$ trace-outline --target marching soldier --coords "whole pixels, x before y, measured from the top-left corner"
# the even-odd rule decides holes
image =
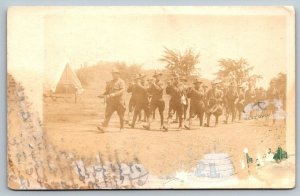
[[[148,91],[147,93],[148,87],[146,86],[145,79],[145,75],[140,74],[136,79],[137,81],[135,90],[136,96],[136,104],[134,109],[134,113],[132,123],[128,124],[134,129],[137,118],[137,116],[141,113],[142,109],[148,121],[149,119],[149,110]]]
[[[108,125],[111,117],[114,112],[116,111],[119,117],[120,121],[120,131],[123,131],[124,125],[124,116],[126,108],[125,104],[124,95],[125,87],[125,83],[120,77],[120,73],[118,69],[114,68],[111,73],[113,78],[111,81],[107,82],[106,89],[102,96],[105,98],[106,102],[105,117],[104,121],[101,126],[97,127],[99,131],[104,132],[105,132]]]
[[[149,80],[150,84],[148,91],[149,95],[151,96],[150,105],[149,126],[144,128],[149,129],[150,129],[150,127],[153,115],[156,109],[157,107],[159,112],[160,117],[161,129],[165,131],[169,130],[164,125],[164,114],[163,114],[165,107],[165,103],[163,99],[163,85],[160,78],[161,78],[162,74],[162,73],[155,72],[153,76],[154,79],[155,77],[155,80]]]
[[[218,119],[219,117],[222,113],[222,103],[223,93],[219,85],[219,81],[215,81],[213,82],[212,83],[212,89],[211,89],[208,91],[206,101],[207,99],[207,108],[206,110],[207,122],[205,126],[209,127],[210,125],[210,119],[211,115],[214,115],[216,120],[215,121],[215,127],[218,123]]]
[[[186,129],[190,129],[192,125],[192,120],[195,114],[196,115],[197,115],[200,121],[200,127],[202,126],[203,122],[203,118],[205,106],[204,103],[204,98],[205,94],[203,88],[201,87],[202,81],[199,80],[201,79],[197,79],[193,82],[194,86],[195,87],[190,88],[187,94],[187,97],[190,98],[190,106],[189,119],[189,123],[188,127],[186,124],[185,127]]]
[[[129,111],[128,114],[128,122],[131,123],[132,123],[132,118],[131,120],[132,114],[133,112],[135,107],[137,98],[136,93],[136,91],[135,93],[137,87],[135,86],[137,86],[136,82],[137,84],[138,73],[133,80],[133,82],[129,84],[128,89],[127,87],[127,92],[130,93],[131,93],[131,95],[128,106]],[[139,122],[141,119],[141,112],[139,115]]]
[[[183,119],[186,120],[187,116],[187,111],[189,104],[187,94],[189,87],[188,89],[187,83],[187,79],[185,77],[181,77],[180,80],[181,83],[180,84],[182,87],[183,91],[183,95],[182,99],[185,99],[185,101],[183,101],[184,105],[183,115]]]
[[[177,113],[179,120],[179,130],[183,129],[182,128],[183,115],[184,109],[184,105],[186,100],[184,96],[184,90],[182,86],[180,86],[179,77],[178,75],[175,75],[173,84],[172,85],[168,85],[166,89],[166,93],[171,96],[170,102],[169,105],[169,111],[173,111]],[[172,112],[169,112],[168,121],[168,126],[172,116]]]
[[[231,83],[228,88],[224,97],[226,113],[225,118],[226,116],[225,124],[229,123],[228,122],[229,115],[233,116],[232,117],[232,122],[234,121],[236,113],[235,109],[236,109],[235,105],[236,105],[238,98],[238,92],[236,91],[234,83]]]

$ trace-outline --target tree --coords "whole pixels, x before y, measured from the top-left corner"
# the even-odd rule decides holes
[[[121,78],[125,80],[126,82],[130,82],[135,75],[141,72],[141,65],[134,64],[130,65],[126,65],[123,61],[122,63],[117,62],[115,65],[115,67],[119,69]]]
[[[217,74],[217,78],[221,80],[226,85],[230,85],[228,84],[233,83],[236,85],[242,85],[245,83],[256,86],[255,85],[257,81],[257,80],[262,78],[262,76],[261,75],[253,74],[255,75],[250,75],[252,70],[253,70],[253,66],[249,66],[248,62],[243,58],[241,58],[238,60],[228,58],[226,59],[221,59],[218,61],[220,69],[216,74]]]
[[[282,97],[284,100],[286,96],[286,89],[287,81],[286,74],[282,73],[277,73],[279,74],[275,77],[271,79],[270,84],[272,80],[273,82],[274,80],[275,85],[279,92],[281,98]]]
[[[168,49],[169,48],[165,47],[164,53],[160,59],[158,59],[162,62],[166,63],[166,67],[169,71],[179,73],[177,74],[185,76],[187,77],[191,75],[195,70],[195,66],[199,63],[199,60],[200,54],[193,51],[192,48],[186,49],[183,54],[180,51]]]

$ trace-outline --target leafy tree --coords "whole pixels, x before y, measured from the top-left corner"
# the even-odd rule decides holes
[[[199,60],[200,54],[193,51],[192,48],[186,49],[182,54],[181,52],[176,50],[172,50],[166,47],[164,48],[164,53],[160,59],[159,58],[160,61],[165,63],[166,65],[166,69],[167,69],[172,72],[175,72],[181,75],[189,77],[195,70],[195,66],[199,63]]]
[[[273,82],[274,80],[275,85],[279,92],[281,98],[285,99],[286,95],[286,91],[287,79],[286,74],[282,73],[277,73],[279,74],[275,77],[271,79],[270,84],[272,80]]]
[[[228,58],[226,59],[221,59],[218,61],[220,69],[216,74],[218,79],[222,80],[223,83],[224,81],[224,85],[230,85],[228,84],[233,83],[236,85],[250,84],[255,86],[257,80],[261,79],[263,77],[260,75],[256,75],[258,74],[251,75],[251,71],[253,70],[253,66],[249,66],[248,62],[243,58],[241,58],[238,60]]]

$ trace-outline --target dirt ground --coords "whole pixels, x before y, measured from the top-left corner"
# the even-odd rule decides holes
[[[235,169],[235,173],[239,174],[241,167],[241,160],[245,160],[244,148],[248,148],[249,154],[255,160],[258,155],[262,156],[270,149],[274,152],[280,146],[285,148],[285,127],[283,121],[279,122],[272,126],[264,126],[264,119],[248,120],[226,124],[223,124],[224,116],[221,117],[221,123],[215,127],[207,127],[199,129],[197,120],[194,120],[194,127],[190,130],[177,131],[177,124],[171,124],[171,129],[167,132],[163,132],[159,130],[158,113],[156,115],[156,119],[150,131],[141,129],[142,124],[138,122],[136,129],[132,129],[127,126],[124,132],[119,132],[119,122],[116,114],[113,115],[107,133],[98,133],[96,126],[103,121],[105,105],[101,99],[97,98],[101,91],[96,84],[91,84],[79,98],[77,104],[72,100],[67,101],[61,100],[53,101],[49,100],[45,100],[44,105],[44,131],[50,144],[63,151],[72,152],[83,157],[93,157],[97,154],[103,155],[105,159],[109,160],[117,157],[122,162],[128,162],[135,160],[142,164],[152,175],[159,176],[164,176],[172,174],[179,170],[190,171],[196,167],[198,161],[202,158],[204,154],[215,152],[229,153]],[[168,97],[166,96],[166,105],[168,105]],[[165,108],[165,116],[167,116],[166,112],[169,109]]]

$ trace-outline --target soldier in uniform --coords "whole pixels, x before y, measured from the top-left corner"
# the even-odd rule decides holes
[[[196,114],[200,121],[200,127],[202,126],[203,122],[203,118],[205,106],[204,103],[204,98],[205,94],[203,88],[201,87],[202,81],[199,81],[201,80],[197,78],[193,83],[194,85],[194,87],[190,88],[188,92],[187,93],[187,97],[190,98],[190,106],[189,119],[189,123],[188,127],[186,124],[185,127],[186,129],[190,129],[192,125],[192,120]]]
[[[222,113],[222,109],[223,93],[219,85],[219,81],[213,81],[212,84],[212,89],[209,90],[206,97],[207,103],[206,113],[207,119],[207,123],[204,125],[208,127],[210,126],[210,119],[211,115],[214,115],[216,120],[215,121],[215,127],[218,123],[218,119],[219,117]]]
[[[155,72],[153,76],[154,80],[150,80],[149,79],[150,85],[148,89],[148,93],[151,97],[150,104],[149,126],[144,128],[149,129],[150,129],[151,124],[153,115],[156,109],[158,108],[159,113],[160,117],[160,125],[161,125],[160,129],[165,131],[169,130],[164,125],[164,114],[163,114],[165,107],[165,103],[163,99],[163,84],[161,81],[161,79],[162,73]]]
[[[128,114],[128,119],[129,123],[132,123],[132,118],[131,120],[132,115],[131,115],[133,112],[136,104],[136,100],[137,98],[135,90],[136,90],[137,83],[137,79],[139,75],[137,74],[133,80],[134,81],[130,83],[127,89],[127,92],[130,93],[131,93],[131,95],[128,106],[129,111]],[[139,115],[139,122],[141,119],[141,112]]]
[[[135,107],[134,112],[132,123],[128,124],[133,128],[134,128],[138,116],[141,112],[143,110],[147,120],[149,120],[149,114],[150,112],[148,96],[148,91],[147,93],[148,88],[145,81],[145,75],[140,74],[136,79],[137,81],[135,90],[136,96],[136,103]]]
[[[224,102],[226,114],[225,117],[226,117],[225,124],[229,123],[228,122],[229,115],[233,116],[232,117],[232,123],[235,119],[236,112],[236,108],[235,106],[237,102],[238,98],[238,93],[237,91],[234,83],[231,83],[228,88],[228,89],[225,94],[224,98]]]
[[[178,75],[175,75],[173,79],[174,79],[174,81],[172,85],[168,85],[166,89],[166,93],[171,96],[171,98],[169,104],[169,111],[173,111],[177,113],[179,120],[179,130],[183,129],[182,128],[183,115],[185,98],[184,97],[184,90],[182,86],[180,86],[179,77]],[[172,118],[172,112],[169,112],[168,121],[168,126],[169,124],[169,123]]]
[[[125,83],[120,77],[120,73],[118,69],[114,68],[112,71],[112,75],[113,79],[111,81],[107,82],[106,89],[102,96],[104,96],[104,97],[106,101],[105,118],[103,124],[102,122],[102,126],[97,127],[99,131],[104,132],[105,132],[108,125],[111,117],[114,112],[116,111],[119,117],[120,121],[120,131],[123,131],[124,125],[124,116],[126,108],[125,103],[124,97],[125,87]]]
[[[183,95],[182,99],[185,99],[185,101],[183,101],[184,105],[183,115],[183,119],[186,120],[187,116],[187,111],[189,104],[187,94],[189,87],[188,89],[187,80],[185,77],[181,77],[180,80],[180,84],[183,90]]]

